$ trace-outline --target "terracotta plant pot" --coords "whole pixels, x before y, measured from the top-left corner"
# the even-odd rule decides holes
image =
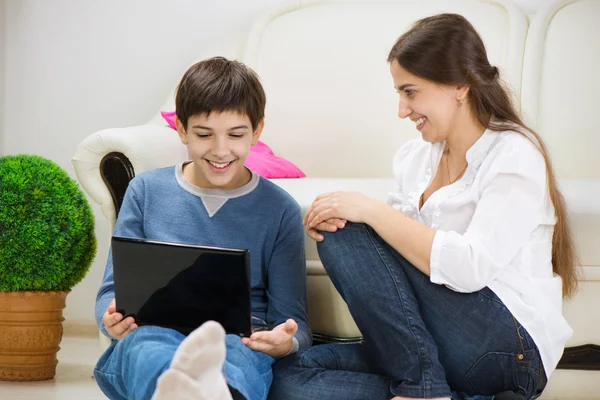
[[[66,304],[66,297],[69,291],[56,291],[44,292],[25,291],[21,292],[0,292],[0,380],[19,381],[33,381],[50,379],[54,377],[57,363],[57,355],[63,332],[62,321],[64,320],[62,312]]]

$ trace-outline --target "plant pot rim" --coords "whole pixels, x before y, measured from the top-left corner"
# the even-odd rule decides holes
[[[31,295],[53,295],[67,294],[71,292],[71,288],[66,290],[42,291],[10,291],[6,292],[0,291],[0,295],[9,296],[20,296],[24,294]]]

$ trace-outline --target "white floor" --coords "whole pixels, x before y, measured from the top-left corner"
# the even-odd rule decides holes
[[[57,373],[54,379],[46,381],[34,382],[6,382],[0,381],[0,399],[5,400],[95,400],[104,400],[108,398],[102,394],[93,377],[93,367],[101,354],[101,351],[97,337],[69,337],[65,336],[60,344],[61,348],[58,354],[59,362],[57,366]]]
[[[61,344],[61,350],[58,355],[59,359],[56,376],[53,380],[38,382],[0,382],[0,399],[5,400],[105,400],[106,398],[97,386],[92,373],[93,367],[101,352],[97,336],[65,336]],[[600,400],[600,371],[559,371],[554,374],[542,400]]]

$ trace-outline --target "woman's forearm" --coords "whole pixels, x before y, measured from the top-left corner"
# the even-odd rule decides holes
[[[416,267],[428,276],[430,276],[430,259],[433,241],[436,233],[436,230],[427,226],[408,217],[385,203],[374,200],[364,215],[364,222],[375,230],[379,235],[385,241]]]

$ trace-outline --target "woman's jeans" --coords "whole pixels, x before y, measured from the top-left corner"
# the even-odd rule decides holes
[[[134,400],[151,399],[156,387],[157,380],[161,374],[169,368],[175,352],[186,336],[174,330],[155,326],[140,326],[119,341],[114,341],[98,361],[94,371],[94,375],[103,393],[112,400]],[[248,400],[259,400],[266,399],[272,379],[272,365],[275,359],[263,353],[251,350],[242,343],[239,336],[226,334],[226,359],[224,365],[224,375],[229,386],[235,389]]]
[[[536,398],[543,387],[544,373],[537,347],[527,332],[492,291],[486,288],[474,293],[457,293],[443,286],[431,283],[428,277],[411,264],[385,242],[369,226],[349,222],[345,228],[333,233],[321,232],[325,239],[318,244],[319,255],[334,285],[348,305],[350,311],[364,338],[364,344],[323,344],[289,356],[276,364],[270,399],[313,399],[342,400],[389,399],[394,396],[421,398],[451,397],[455,399],[500,399],[507,395],[493,396],[505,392],[521,394],[524,399]]]

